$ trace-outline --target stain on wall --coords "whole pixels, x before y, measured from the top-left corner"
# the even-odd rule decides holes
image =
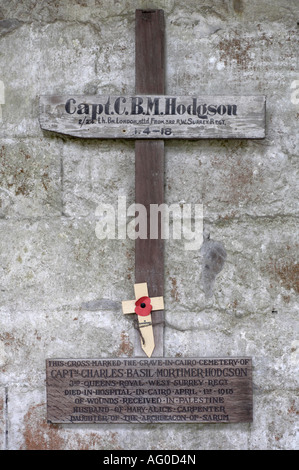
[[[215,285],[217,275],[223,270],[227,254],[225,249],[223,243],[210,239],[208,235],[204,240],[201,248],[202,262],[202,282],[203,288],[206,298],[212,297]]]

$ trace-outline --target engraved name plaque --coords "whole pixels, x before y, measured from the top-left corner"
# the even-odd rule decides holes
[[[51,359],[46,361],[47,381],[47,417],[49,422],[56,423],[197,423],[231,423],[252,421],[252,363],[250,358],[244,357],[232,358],[169,358],[141,359],[137,358],[91,359]]]
[[[40,96],[40,124],[43,129],[82,138],[163,139],[248,138],[253,138],[257,139],[265,137],[265,111],[266,101],[265,96],[177,96],[151,95],[129,96],[95,95],[89,96],[57,95],[55,96]]]

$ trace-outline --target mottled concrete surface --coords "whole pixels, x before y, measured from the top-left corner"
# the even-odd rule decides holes
[[[5,449],[274,449],[281,450],[298,448],[296,425],[298,398],[298,299],[299,289],[298,222],[299,4],[297,0],[189,0],[64,0],[60,1],[0,0],[0,78],[5,90],[0,127],[0,293],[0,448]],[[165,241],[165,301],[166,307],[165,356],[251,356],[253,360],[254,419],[252,424],[182,425],[49,425],[46,420],[45,359],[53,357],[121,357],[133,355],[134,333],[132,320],[122,315],[120,301],[132,297],[134,278],[134,242],[130,240],[100,240],[95,236],[96,210],[99,203],[115,204],[118,196],[126,196],[128,205],[134,202],[134,143],[124,141],[87,141],[53,135],[40,130],[38,120],[38,98],[40,94],[134,93],[134,32],[135,8],[164,8],[166,23],[166,93],[171,94],[263,94],[267,96],[267,137],[259,141],[168,141],[165,146],[165,198],[167,203],[203,204],[205,235],[222,253],[203,250],[185,251],[183,239]],[[203,283],[204,261],[215,264],[214,274]]]

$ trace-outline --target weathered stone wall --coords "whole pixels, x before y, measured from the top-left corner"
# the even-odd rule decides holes
[[[293,449],[298,448],[295,431],[298,364],[298,150],[299,80],[298,57],[299,5],[297,0],[148,0],[63,0],[59,1],[0,0],[0,96],[1,100],[0,145],[0,289],[1,295],[0,338],[0,449]],[[135,8],[164,8],[166,23],[166,93],[171,94],[263,94],[267,96],[267,137],[258,141],[168,141],[165,145],[167,203],[202,203],[204,208],[205,245],[202,250],[185,250],[183,240],[165,241],[165,301],[166,307],[165,356],[251,356],[253,360],[254,419],[252,424],[84,425],[49,425],[46,420],[45,359],[53,357],[102,357],[129,356],[133,354],[134,331],[131,319],[122,315],[120,301],[132,297],[134,278],[134,242],[130,240],[100,240],[95,236],[96,210],[99,203],[115,204],[118,196],[126,196],[128,205],[134,202],[134,143],[126,141],[84,141],[41,132],[38,120],[38,99],[41,94],[134,93],[134,42]],[[207,273],[207,262],[214,273]]]

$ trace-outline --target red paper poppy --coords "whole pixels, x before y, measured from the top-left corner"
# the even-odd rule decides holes
[[[144,296],[144,297],[139,298],[135,303],[136,307],[135,308],[135,313],[138,315],[143,316],[147,316],[151,313],[152,307],[151,302],[149,297]]]

